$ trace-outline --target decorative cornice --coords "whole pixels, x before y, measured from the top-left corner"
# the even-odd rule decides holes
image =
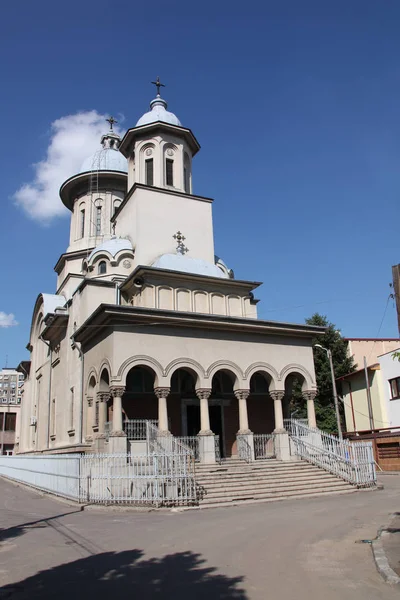
[[[206,399],[208,400],[212,392],[212,390],[207,388],[200,388],[195,390],[196,392],[197,397],[200,399]]]
[[[123,386],[116,386],[110,388],[110,395],[113,397],[122,397],[125,392],[126,388]]]
[[[155,389],[154,387],[154,392],[158,399],[159,398],[167,398],[170,393],[170,388],[168,387],[156,387]]]
[[[250,394],[250,390],[248,389],[244,390],[235,390],[234,393],[235,397],[239,400],[246,400]]]
[[[273,390],[275,391],[270,391],[269,394],[274,401],[282,401],[285,395],[285,391],[281,391]]]

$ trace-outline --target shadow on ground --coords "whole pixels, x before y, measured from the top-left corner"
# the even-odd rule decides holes
[[[15,526],[10,527],[8,528],[0,529],[0,543],[10,539],[18,537],[24,534],[27,530],[35,528],[44,528],[48,525],[53,521],[57,520],[65,516],[73,514],[79,512],[80,514],[81,510],[81,509],[75,511],[70,511],[50,517],[48,517],[28,522]]]
[[[167,555],[161,558],[144,559],[142,550],[130,550],[121,552],[108,552],[95,555],[49,569],[12,585],[6,586],[0,589],[0,598],[16,600],[28,599],[50,599],[63,600],[96,598],[96,600],[128,598],[189,600],[215,600],[219,599],[244,600],[248,598],[244,590],[238,586],[243,582],[243,577],[228,577],[217,572],[215,568],[206,566],[206,562],[200,555],[189,551]]]

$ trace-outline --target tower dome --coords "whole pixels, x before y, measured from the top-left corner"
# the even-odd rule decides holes
[[[82,173],[95,170],[98,171],[117,171],[127,173],[128,169],[126,158],[119,152],[120,138],[112,129],[107,133],[101,137],[101,148],[87,158],[83,163],[79,172]]]
[[[156,98],[150,102],[150,111],[146,113],[137,121],[136,126],[137,127],[157,122],[162,122],[173,125],[178,126],[182,126],[182,124],[174,113],[167,111],[167,102],[161,98],[160,94],[157,94]]]

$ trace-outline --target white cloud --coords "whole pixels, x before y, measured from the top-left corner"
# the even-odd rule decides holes
[[[106,116],[92,110],[65,116],[58,119],[52,123],[50,137],[45,159],[33,165],[35,176],[31,182],[23,185],[17,190],[13,197],[17,205],[21,206],[28,216],[44,224],[48,223],[54,218],[69,213],[59,198],[59,188],[64,181],[79,171],[83,161],[100,147],[100,138],[109,128],[105,120]]]
[[[0,311],[0,328],[5,328],[12,327],[18,325],[18,323],[15,319],[13,313],[7,314],[4,312]]]

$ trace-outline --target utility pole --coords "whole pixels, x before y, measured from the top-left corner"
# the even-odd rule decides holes
[[[333,396],[336,416],[338,432],[339,439],[343,439],[342,429],[341,427],[339,407],[336,384],[334,369],[331,350],[326,348],[319,344],[315,344],[314,348],[315,347],[319,348],[325,351],[327,354],[330,366],[332,382]]]
[[[374,428],[374,424],[373,413],[371,395],[369,380],[367,362],[365,355],[364,358],[364,367],[366,386],[367,399],[368,411],[370,425],[370,429],[373,430]]]

